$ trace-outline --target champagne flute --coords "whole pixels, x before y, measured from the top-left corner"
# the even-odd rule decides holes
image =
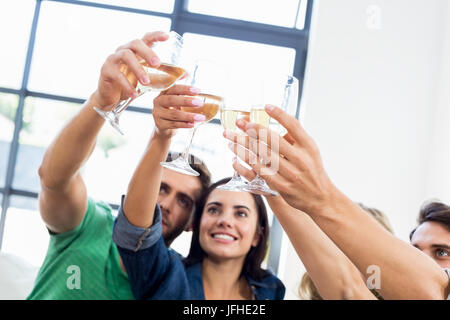
[[[152,91],[160,92],[167,89],[174,85],[176,81],[183,77],[186,73],[184,69],[178,66],[183,46],[183,39],[177,32],[170,31],[168,40],[155,43],[152,49],[157,55],[162,62],[158,68],[150,67],[146,61],[142,59],[141,64],[150,79],[150,83],[146,85],[141,84],[136,78],[133,72],[124,65],[122,72],[131,83],[136,83],[136,89],[138,97],[147,92]],[[120,134],[124,134],[119,125],[119,118],[122,113],[134,99],[130,98],[121,101],[110,111],[104,111],[96,107],[93,109],[98,113],[114,127]]]
[[[264,103],[252,109],[250,113],[250,121],[259,124],[276,132],[277,132],[283,137],[288,131],[275,120],[270,117],[266,112],[264,108],[265,104],[279,105],[282,110],[295,117],[296,117],[299,86],[298,79],[290,75],[285,75],[271,74],[263,79],[263,85]],[[279,194],[275,191],[270,189],[266,182],[261,176],[257,175],[248,185],[244,187],[244,190],[254,193],[264,195],[271,195],[276,196]]]
[[[214,81],[216,78],[220,78],[224,73],[224,69],[212,61],[206,60],[196,60],[193,71],[186,81],[190,86],[195,86],[201,89],[201,93],[197,94],[194,98],[202,101],[203,105],[200,107],[179,107],[182,111],[201,114],[205,116],[205,120],[200,122],[195,122],[194,126],[191,130],[190,139],[186,147],[181,156],[169,162],[161,162],[161,165],[166,168],[185,174],[195,176],[200,174],[189,165],[189,151],[195,134],[197,129],[200,125],[209,121],[215,117],[218,112],[224,105],[223,91],[218,83]]]
[[[262,82],[256,77],[250,81],[244,77],[234,77],[227,83],[227,89],[229,90],[226,103],[221,111],[221,123],[225,130],[233,131],[239,134],[240,130],[236,127],[236,121],[243,118],[249,120],[252,108],[254,108],[256,104],[261,103],[262,95]],[[231,180],[225,184],[218,187],[218,189],[237,192],[244,191],[243,187],[247,186],[248,182],[242,178],[238,172],[235,169]],[[236,75],[243,71],[239,70],[230,70],[231,74]],[[234,156],[233,161],[239,161],[237,156]]]

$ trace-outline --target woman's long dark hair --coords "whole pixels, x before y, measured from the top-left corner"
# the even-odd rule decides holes
[[[254,247],[252,246],[245,259],[242,271],[242,274],[249,275],[253,278],[260,280],[267,275],[267,271],[261,268],[262,263],[266,254],[268,246],[269,227],[266,207],[261,196],[253,194],[251,194],[255,202],[258,214],[258,220],[257,231],[261,235],[258,244]],[[189,254],[184,260],[184,265],[189,266],[201,262],[206,255],[200,245],[199,238],[199,229],[204,207],[211,192],[219,186],[227,183],[232,178],[224,178],[211,185],[202,196],[199,201],[194,214],[193,227],[193,232]]]

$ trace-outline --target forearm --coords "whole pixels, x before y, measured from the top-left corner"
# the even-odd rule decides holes
[[[95,146],[97,136],[105,121],[92,109],[96,104],[95,94],[93,94],[85,103],[80,111],[63,129],[57,137],[48,148],[44,156],[43,161],[39,169],[39,173],[43,186],[50,189],[59,189],[65,186],[77,174],[79,170],[91,154]]]
[[[326,235],[315,223],[308,215],[290,206],[282,200],[275,200],[276,198],[268,199],[269,204],[283,227],[296,251],[322,298],[327,299],[376,299],[366,286],[359,271],[345,255]]]
[[[377,266],[380,271],[380,294],[386,299],[446,299],[445,292],[448,280],[438,265],[427,256],[409,244],[397,238],[387,231],[357,205],[340,192],[336,190],[327,205],[317,208],[312,212],[308,212],[317,224],[334,242],[366,277],[372,274],[367,274],[369,266]]]
[[[130,223],[138,227],[148,227],[152,225],[154,216],[154,212],[160,188],[163,167],[159,164],[166,159],[170,145],[170,138],[165,137],[161,137],[154,132],[146,149],[145,153],[136,169],[130,182],[124,204],[124,210]]]

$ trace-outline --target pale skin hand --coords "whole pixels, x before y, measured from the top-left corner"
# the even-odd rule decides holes
[[[151,46],[158,41],[164,41],[168,39],[168,35],[163,32],[148,33],[141,39],[137,39],[119,47],[115,52],[108,57],[102,67],[97,89],[93,95],[98,107],[105,110],[110,110],[120,101],[132,97],[137,97],[136,86],[138,80],[143,84],[148,84],[149,80],[148,76],[140,63],[143,58],[150,66],[157,68],[160,64],[160,61],[156,54],[151,50]],[[123,73],[128,70],[132,72],[128,78]]]
[[[327,236],[315,223],[308,215],[303,212],[292,207],[280,196],[274,197],[270,196],[266,198],[269,205],[279,221],[289,238],[298,255],[315,285],[319,293],[323,299],[340,299],[353,300],[358,299],[371,300],[376,298],[367,287],[364,282],[361,273],[345,255]],[[236,160],[233,164],[234,169],[245,178],[250,181],[256,177],[255,172],[246,168],[238,162]]]
[[[73,229],[82,221],[87,205],[87,193],[85,184],[79,171],[82,166],[87,160],[94,149],[97,136],[104,123],[103,119],[93,110],[94,106],[106,110],[110,110],[121,100],[136,94],[135,87],[135,79],[139,79],[143,82],[144,71],[139,62],[144,59],[151,65],[157,67],[160,62],[151,48],[153,42],[166,40],[168,36],[162,32],[147,33],[142,39],[132,41],[118,48],[115,53],[108,57],[102,67],[97,89],[86,102],[78,114],[66,125],[47,150],[39,170],[42,189],[39,196],[40,210],[43,219],[49,229],[57,233],[62,233]],[[122,72],[125,68],[132,71],[131,83]]]
[[[278,191],[289,205],[308,214],[353,263],[362,274],[366,274],[368,266],[377,265],[381,271],[381,285],[380,294],[387,299],[446,299],[448,292],[448,278],[439,266],[430,258],[409,244],[398,239],[385,230],[356,204],[338,190],[332,183],[323,167],[319,151],[315,143],[306,133],[297,120],[278,108],[266,106],[266,112],[288,130],[288,134],[282,139],[272,141],[270,137],[279,137],[274,133],[267,133],[267,128],[245,121],[237,121],[237,126],[250,136],[238,138],[239,134],[231,132],[224,132],[225,137],[237,143],[232,145],[232,150],[260,175],[262,168],[268,168],[259,161],[250,161],[256,159],[250,154],[256,154],[264,159],[265,163],[278,161],[279,169],[271,175],[263,176],[270,187]],[[256,146],[261,142],[268,145],[270,153],[260,155]]]
[[[201,107],[203,102],[193,97],[188,97],[200,93],[200,89],[184,85],[177,85],[163,92],[154,100],[153,117],[154,117],[156,133],[162,137],[171,137],[176,133],[176,129],[181,128],[192,128],[195,121],[202,121],[206,119],[203,115],[185,112],[180,109],[182,107]]]

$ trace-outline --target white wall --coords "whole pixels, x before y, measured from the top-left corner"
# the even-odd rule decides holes
[[[450,203],[450,4],[448,4],[447,11],[447,22],[444,35],[442,59],[441,66],[438,91],[438,97],[437,108],[435,113],[434,128],[432,142],[432,147],[430,155],[428,181],[426,193],[426,198],[437,198],[446,203]]]
[[[302,123],[318,144],[328,173],[337,186],[352,199],[381,210],[387,214],[394,228],[396,235],[405,240],[413,227],[421,202],[430,197],[438,197],[449,202],[450,186],[450,164],[446,170],[446,180],[442,174],[445,163],[450,163],[450,130],[447,125],[450,114],[449,103],[450,66],[449,62],[450,26],[444,21],[450,17],[450,4],[445,0],[315,0],[302,108]],[[285,247],[285,266],[281,275],[287,286],[287,298],[296,298],[296,291],[303,268],[290,244]],[[375,15],[378,9],[380,16]]]

